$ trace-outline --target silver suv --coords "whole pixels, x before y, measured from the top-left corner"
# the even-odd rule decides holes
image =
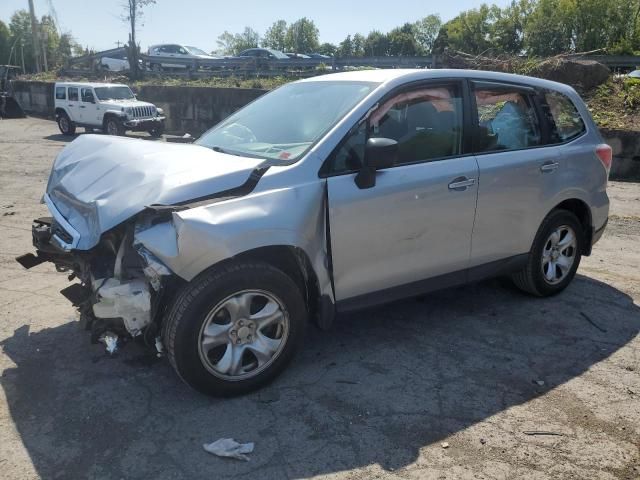
[[[216,395],[240,394],[261,386],[281,372],[301,344],[308,319],[326,330],[337,314],[497,275],[509,275],[521,290],[542,297],[559,293],[572,281],[581,260],[603,233],[608,217],[607,177],[612,157],[580,97],[568,86],[538,79],[487,72],[454,70],[382,70],[342,73],[294,82],[263,96],[205,133],[194,145],[175,145],[104,136],[80,136],[56,158],[44,198],[52,217],[34,220],[33,237],[37,253],[18,258],[27,268],[47,260],[81,280],[63,291],[80,309],[96,340],[120,338],[135,335],[164,348],[180,377],[200,391]]]

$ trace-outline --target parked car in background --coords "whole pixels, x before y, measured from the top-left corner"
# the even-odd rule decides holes
[[[74,295],[95,334],[140,336],[149,342],[160,336],[170,361],[182,379],[202,392],[218,395],[241,394],[260,387],[278,375],[302,345],[308,320],[328,329],[336,313],[347,312],[493,276],[508,275],[522,291],[540,297],[558,294],[572,282],[583,255],[589,255],[606,228],[609,206],[606,188],[612,157],[582,99],[571,87],[540,79],[485,71],[388,69],[333,74],[290,83],[265,94],[203,134],[193,146],[93,136],[81,137],[66,147],[55,160],[44,198],[53,218],[33,220],[33,238],[38,255],[18,258],[26,267],[48,261],[81,279]],[[60,94],[70,93],[72,85],[60,85]],[[564,302],[564,309],[581,307]]]
[[[288,52],[284,54],[289,58],[292,59],[300,58],[298,59],[307,59],[311,58],[309,55],[297,53]]]
[[[278,59],[285,60],[289,58],[287,55],[280,51],[272,49],[262,48],[253,48],[242,51],[236,57],[247,57],[265,59]]]
[[[330,56],[318,53],[309,53],[307,54],[310,58],[323,59],[331,59],[332,57]]]
[[[114,71],[120,71],[129,70],[130,66],[128,59],[125,53],[115,53],[105,57],[100,57],[100,67],[105,70]]]
[[[163,111],[151,103],[139,101],[127,85],[117,84],[93,83],[61,82],[55,84],[54,91],[55,117],[62,135],[74,135],[77,126],[84,127],[88,133],[98,129],[110,135],[123,135],[127,130],[140,131],[146,131],[154,137],[159,137],[163,134],[165,117]]]
[[[626,77],[633,78],[639,78],[640,80],[640,70],[635,70],[626,75],[628,76]]]
[[[174,58],[177,60],[195,60],[199,59],[210,60],[217,58],[196,47],[176,44],[163,44],[148,47],[148,56],[169,57]],[[161,71],[165,68],[192,69],[194,64],[186,62],[174,63],[169,60],[164,59],[160,61],[149,61],[149,69],[156,71]]]

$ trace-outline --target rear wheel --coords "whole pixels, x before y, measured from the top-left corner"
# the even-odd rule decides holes
[[[571,212],[564,210],[554,210],[547,216],[538,230],[528,262],[525,268],[511,277],[518,288],[528,293],[538,296],[548,296],[556,294],[565,289],[574,277],[580,262],[585,240],[584,231],[577,217]]]
[[[105,120],[104,129],[104,133],[115,136],[121,136],[125,134],[125,130],[120,120],[114,117],[110,117]]]
[[[150,65],[150,69],[155,72],[162,72],[163,70],[163,68],[161,64],[157,64],[153,63]]]
[[[71,135],[75,134],[76,127],[75,123],[71,121],[67,114],[63,112],[58,116],[57,123],[60,130],[63,135]]]
[[[163,337],[170,361],[181,378],[192,387],[204,393],[217,396],[230,396],[246,393],[262,386],[272,380],[284,369],[303,340],[307,314],[304,300],[298,287],[291,278],[281,271],[265,263],[238,263],[203,273],[187,285],[178,296],[165,319]]]

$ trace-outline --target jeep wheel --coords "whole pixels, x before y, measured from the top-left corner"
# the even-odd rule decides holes
[[[544,297],[559,293],[567,287],[574,277],[579,265],[584,247],[585,238],[582,225],[574,214],[565,210],[554,210],[545,218],[536,235],[528,262],[524,269],[512,276],[513,281],[518,288],[533,295]]]
[[[163,136],[164,130],[164,125],[160,125],[148,131],[151,136],[155,138],[159,138]]]
[[[246,393],[262,386],[275,378],[285,367],[302,341],[307,314],[304,300],[298,287],[291,278],[281,271],[265,263],[239,263],[205,272],[194,279],[181,291],[170,309],[163,326],[163,337],[170,361],[181,378],[192,387],[204,393],[217,396],[230,396]]]
[[[109,117],[111,118],[106,119],[104,127],[104,133],[115,136],[120,136],[124,135],[125,130],[120,121],[114,117]]]
[[[70,119],[66,113],[62,113],[58,116],[57,123],[59,128],[62,134],[69,136],[74,135],[76,130],[76,125]]]

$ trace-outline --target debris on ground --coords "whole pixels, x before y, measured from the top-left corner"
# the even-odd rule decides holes
[[[112,355],[117,351],[118,347],[118,337],[115,333],[107,332],[99,338],[99,341],[104,344],[107,352]]]
[[[210,444],[203,444],[204,450],[215,455],[222,457],[236,458],[240,460],[249,461],[249,457],[245,454],[254,452],[254,443],[252,442],[241,444],[230,438],[222,438]]]
[[[481,438],[480,441],[481,444],[484,445],[486,444],[486,440],[483,438]]]
[[[533,436],[539,435],[542,436],[563,436],[564,434],[556,432],[546,431],[524,431],[523,434]]]
[[[157,353],[157,357],[160,358],[162,357],[164,352],[164,348],[161,337],[157,336],[155,339],[155,346]]]
[[[535,383],[539,386],[544,386],[545,384],[546,383],[542,380],[537,380],[533,382]]]
[[[450,446],[448,442],[443,442],[442,444],[441,442],[441,447],[444,449],[450,448],[448,447]]]

